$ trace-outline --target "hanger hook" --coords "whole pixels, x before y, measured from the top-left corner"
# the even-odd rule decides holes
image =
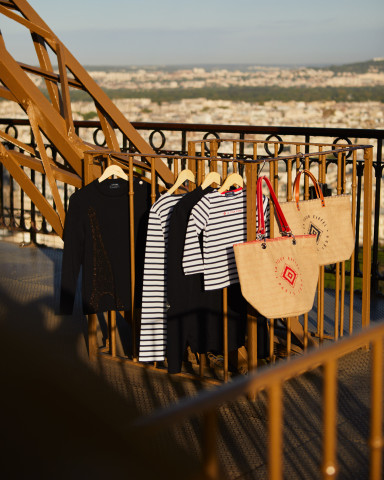
[[[259,171],[258,175],[260,175],[266,163],[266,162],[265,158],[264,158],[262,166],[260,170]]]

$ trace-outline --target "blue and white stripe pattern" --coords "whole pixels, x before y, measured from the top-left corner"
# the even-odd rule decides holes
[[[149,215],[146,243],[144,265],[141,323],[139,361],[147,362],[164,360],[165,356],[167,338],[166,325],[166,306],[167,302],[166,281],[166,258],[169,222],[174,207],[184,195],[170,195],[165,192],[152,206]]]
[[[183,268],[186,275],[198,273],[204,273],[204,290],[220,289],[239,282],[233,248],[233,244],[245,242],[247,237],[246,192],[245,188],[231,191],[222,193],[215,191],[206,195],[196,204],[191,213],[188,224],[184,249],[183,262]],[[263,195],[263,205],[267,234],[269,231],[269,199]],[[200,232],[203,232],[203,242],[201,251],[199,239]]]

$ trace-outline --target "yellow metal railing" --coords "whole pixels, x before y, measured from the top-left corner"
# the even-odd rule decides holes
[[[337,460],[337,394],[338,390],[337,373],[338,361],[344,356],[360,348],[365,349],[370,345],[371,353],[370,430],[369,436],[366,440],[369,450],[369,480],[382,480],[382,452],[384,443],[383,430],[383,356],[384,324],[382,323],[339,341],[310,352],[289,362],[268,367],[257,373],[253,373],[221,386],[214,391],[204,393],[197,397],[187,399],[135,422],[135,427],[149,435],[167,428],[191,417],[203,415],[202,451],[201,478],[215,480],[223,478],[222,468],[219,461],[218,441],[219,437],[218,424],[218,409],[224,402],[232,402],[251,392],[252,396],[266,390],[268,397],[267,405],[268,441],[267,445],[268,475],[269,480],[281,480],[283,476],[283,390],[284,384],[288,380],[320,367],[323,372],[322,425],[322,464],[317,467],[323,480],[337,478],[338,467]]]
[[[362,305],[362,319],[361,326],[368,326],[370,313],[371,225],[372,191],[372,146],[342,146],[334,150],[330,144],[315,144],[316,149],[311,145],[297,142],[293,144],[296,154],[287,156],[278,156],[281,142],[267,142],[277,156],[262,159],[258,158],[258,149],[261,142],[255,141],[251,142],[255,158],[249,161],[237,159],[237,148],[239,141],[233,141],[232,158],[223,159],[216,156],[218,146],[216,140],[210,142],[211,157],[204,157],[205,145],[209,141],[189,142],[189,156],[169,155],[147,155],[136,153],[124,154],[112,151],[102,152],[85,152],[84,184],[88,183],[94,179],[96,165],[118,163],[130,173],[141,172],[151,184],[152,202],[155,202],[155,189],[167,187],[160,180],[153,166],[161,159],[171,165],[175,181],[182,167],[182,162],[195,174],[197,186],[201,184],[209,172],[219,171],[224,179],[231,172],[242,172],[247,189],[247,238],[249,242],[256,238],[256,182],[258,174],[265,165],[269,163],[269,177],[276,193],[281,198],[284,193],[288,201],[292,199],[292,176],[297,173],[302,163],[309,169],[311,160],[316,159],[318,166],[318,179],[326,180],[325,163],[327,155],[336,155],[336,168],[333,179],[337,194],[346,193],[346,155],[352,153],[352,173],[356,171],[357,151],[363,152],[364,158],[363,254]],[[346,273],[345,262],[335,264],[335,278],[334,335],[324,335],[324,267],[320,267],[317,307],[317,333],[309,332],[308,314],[303,315],[302,324],[297,317],[284,319],[287,331],[286,346],[286,355],[290,357],[293,345],[291,336],[293,333],[305,352],[309,344],[315,345],[327,338],[337,339],[343,335],[344,323],[344,310],[346,287]],[[248,371],[257,369],[257,312],[249,305],[247,322],[248,328]],[[132,361],[138,364],[137,351],[137,338],[133,338],[133,359],[116,357],[116,312],[108,312],[108,320],[110,336],[109,351],[113,359]],[[94,358],[98,351],[96,340],[96,315],[89,315],[89,348],[90,358]],[[227,333],[226,312],[226,295],[223,291],[223,312],[224,380],[228,380],[228,354],[225,341]],[[354,265],[351,259],[350,280],[349,334],[353,329],[354,275]],[[269,322],[270,342],[270,361],[274,362],[275,323],[271,318]],[[133,231],[134,196],[132,187],[133,175],[129,174],[130,186],[131,231]],[[356,213],[356,177],[351,175],[352,212]],[[130,318],[134,333],[138,324],[138,313],[132,303]],[[204,377],[205,358],[202,354],[200,361],[200,378]],[[134,269],[135,245],[131,240],[131,264]],[[304,185],[304,197],[309,199],[309,186],[307,178]],[[195,143],[201,143],[201,156],[196,156]],[[134,271],[131,271],[132,280],[131,285],[134,290]],[[281,170],[280,165],[286,165],[286,172]],[[271,236],[273,236],[273,222],[271,222]],[[307,148],[312,151],[305,153],[301,152]],[[134,302],[134,291],[132,291],[132,302]],[[271,219],[274,211],[271,206]],[[144,156],[147,163],[142,162]]]
[[[371,480],[381,479],[382,447],[383,443],[382,426],[383,337],[384,329],[382,325],[371,329],[365,328],[359,333],[328,346],[321,345],[324,339],[329,338],[336,341],[343,335],[346,297],[346,269],[344,262],[335,266],[335,287],[334,334],[328,338],[324,331],[324,268],[320,269],[317,308],[317,331],[314,336],[309,332],[308,315],[303,316],[303,327],[297,318],[285,318],[287,330],[287,356],[291,354],[291,332],[302,339],[304,356],[255,372],[257,365],[257,312],[250,308],[248,314],[248,348],[249,376],[237,379],[220,387],[217,391],[207,393],[195,399],[190,399],[138,422],[137,426],[152,431],[168,426],[191,415],[204,413],[205,434],[202,442],[203,462],[202,472],[205,478],[216,479],[221,478],[217,453],[218,405],[245,395],[256,402],[258,393],[263,390],[268,393],[269,463],[269,478],[274,480],[282,478],[283,469],[282,460],[283,439],[282,435],[283,401],[282,388],[287,379],[297,376],[318,366],[322,366],[324,371],[324,418],[323,455],[322,474],[324,479],[335,478],[337,472],[336,453],[337,448],[336,433],[337,359],[357,348],[372,344],[371,432],[368,440],[371,454]],[[371,218],[372,214],[372,147],[361,145],[335,147],[327,144],[293,143],[295,153],[284,156],[278,155],[281,142],[246,142],[252,145],[254,159],[248,162],[238,157],[236,140],[232,145],[231,158],[217,158],[217,146],[213,141],[210,147],[210,157],[198,155],[191,142],[188,156],[130,153],[124,154],[110,150],[85,152],[83,184],[88,184],[102,171],[100,164],[117,163],[130,173],[129,198],[131,214],[131,231],[133,231],[134,196],[132,185],[133,173],[139,173],[151,184],[152,202],[156,197],[156,189],[167,188],[155,168],[160,161],[171,166],[171,180],[176,179],[184,163],[196,176],[196,184],[200,185],[209,171],[219,171],[224,179],[230,172],[238,172],[243,175],[247,189],[247,228],[248,240],[254,240],[256,231],[256,181],[262,167],[269,170],[269,177],[276,193],[282,199],[292,200],[292,178],[302,164],[307,168],[318,168],[318,179],[324,184],[329,178],[326,166],[327,157],[335,154],[334,185],[337,195],[348,191],[352,194],[352,210],[354,219],[356,212],[356,169],[358,152],[363,152],[364,168],[363,234],[362,240],[363,250],[361,327],[368,327],[370,322]],[[132,358],[119,358],[116,349],[116,312],[108,312],[109,336],[109,359],[131,362],[146,368],[154,368],[139,363],[137,356],[137,338],[133,338]],[[90,359],[100,353],[96,340],[97,315],[89,315],[88,326]],[[354,257],[352,255],[350,270],[350,289],[349,334],[353,332],[353,307],[355,287]],[[135,332],[138,320],[134,302],[134,287],[135,271],[130,271],[132,288],[132,309],[127,314]],[[266,143],[274,150],[275,157],[259,159],[258,148]],[[273,362],[274,322],[270,320],[270,360]],[[135,264],[135,246],[132,240],[130,247],[131,265]],[[306,352],[309,343],[314,340],[314,344],[320,343],[321,348]],[[309,198],[309,186],[307,180],[304,185],[304,198]],[[226,371],[224,377],[228,377],[228,352],[224,351]],[[352,162],[347,170],[346,157],[351,152]],[[351,175],[350,191],[346,181],[347,175]],[[205,375],[201,367],[200,378]],[[206,152],[203,144],[201,153]],[[310,165],[316,159],[315,167]]]
[[[358,150],[364,149],[364,209],[363,232],[363,262],[365,266],[363,287],[364,291],[363,324],[367,325],[369,321],[369,312],[365,310],[369,304],[368,299],[370,295],[369,284],[370,280],[370,244],[372,201],[372,148],[368,146],[360,146],[338,145],[336,150],[334,144],[295,142],[280,142],[274,141],[229,139],[222,140],[214,139],[196,140],[189,142],[189,155],[199,154],[203,157],[208,151],[214,159],[219,149],[226,146],[226,151],[230,151],[232,159],[233,171],[237,171],[241,156],[239,151],[244,151],[256,161],[261,158],[267,148],[274,153],[275,157],[267,159],[269,163],[269,175],[276,194],[283,201],[292,201],[292,185],[293,177],[301,167],[312,169],[319,182],[324,184],[330,181],[337,195],[350,193],[352,198],[352,223],[355,231],[357,200],[357,156]],[[333,336],[335,340],[344,333],[346,282],[346,266],[345,261],[335,264],[335,288],[334,331]],[[324,289],[325,269],[321,266],[319,277],[317,304],[317,335],[322,342],[324,338]],[[350,263],[350,305],[353,305],[355,286],[355,255],[351,256]],[[304,348],[308,347],[308,313],[304,317],[304,335],[303,340]],[[348,332],[353,333],[353,308],[349,309]],[[309,199],[309,180],[305,177],[304,184],[304,198]],[[279,150],[283,147],[295,151],[295,154],[285,155],[279,155]],[[255,217],[251,211],[248,225],[251,233],[256,231],[251,223]],[[294,322],[297,328],[297,319],[287,319],[288,330],[292,329]],[[228,172],[227,163],[222,166],[223,175]],[[327,169],[333,162],[336,166],[331,173]],[[347,176],[351,179],[350,186],[346,182]],[[350,155],[353,159],[348,162],[347,170],[347,159]],[[288,356],[289,352],[290,338],[288,338]],[[252,235],[247,240],[253,240]]]

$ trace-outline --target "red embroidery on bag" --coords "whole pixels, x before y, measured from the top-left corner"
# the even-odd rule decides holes
[[[295,296],[301,293],[303,289],[303,281],[299,266],[293,257],[285,257],[283,256],[278,259],[275,264],[275,276],[278,284],[282,291],[289,295],[293,295]]]
[[[287,265],[286,265],[282,275],[282,278],[286,280],[293,288],[294,286],[298,275],[297,274],[292,268]]]

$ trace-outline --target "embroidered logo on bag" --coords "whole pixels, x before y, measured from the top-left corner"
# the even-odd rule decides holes
[[[282,291],[289,295],[293,295],[295,296],[301,293],[303,289],[303,281],[299,266],[295,259],[291,257],[285,257],[283,256],[278,259],[275,264],[275,277],[277,281],[278,285]]]
[[[320,235],[321,237],[322,232],[317,226],[312,223],[310,223],[308,234],[312,235],[316,235],[316,242],[319,243]]]
[[[286,265],[282,275],[282,278],[286,280],[290,285],[294,287],[297,277],[297,273],[290,267],[287,265]]]
[[[316,235],[316,239],[317,247],[318,251],[323,250],[328,246],[329,240],[329,233],[328,224],[325,219],[317,215],[313,214],[308,214],[303,219],[303,225],[304,231],[311,235]]]

